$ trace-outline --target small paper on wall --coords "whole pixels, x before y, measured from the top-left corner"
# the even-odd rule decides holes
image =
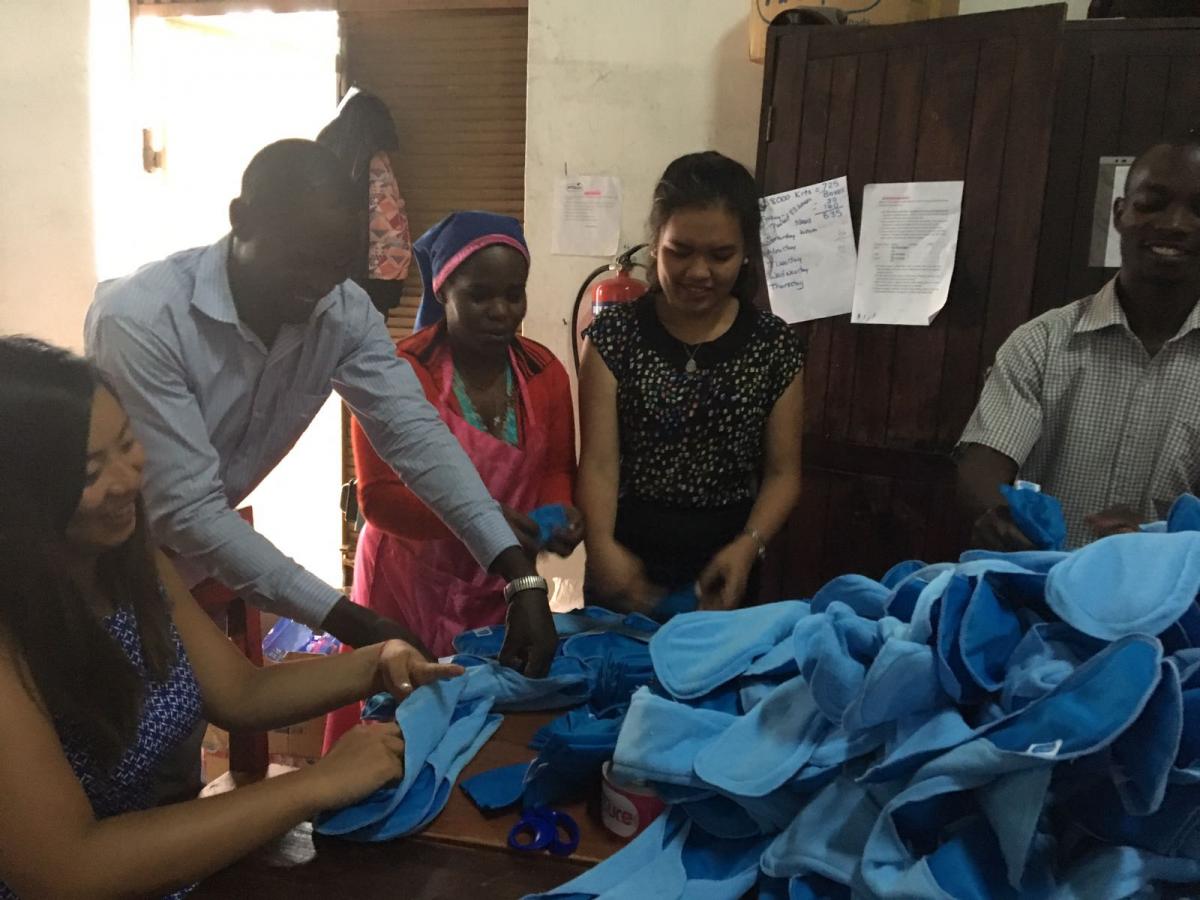
[[[946,303],[955,261],[964,182],[955,181],[876,184],[864,186],[857,273],[852,316],[853,323],[928,326]]]
[[[851,312],[854,295],[856,256],[846,177],[840,178],[759,199],[762,218],[760,231],[768,293],[772,310],[787,322],[792,324]]]
[[[1113,202],[1118,197],[1123,196],[1126,178],[1134,157],[1100,157],[1088,265],[1095,267],[1119,268],[1121,264],[1120,239],[1114,227],[1113,214]]]
[[[618,177],[599,175],[584,175],[556,179],[554,195],[554,227],[552,235],[552,253],[558,255],[587,256],[614,256],[618,251],[621,223],[621,185]]]

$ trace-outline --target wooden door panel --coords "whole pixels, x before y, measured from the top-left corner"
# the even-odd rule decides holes
[[[763,193],[774,193],[846,174],[857,232],[864,184],[880,181],[965,180],[960,262],[947,307],[929,328],[852,325],[844,315],[799,326],[807,340],[804,489],[799,507],[778,543],[782,552],[767,590],[805,596],[833,575],[856,570],[878,576],[897,560],[911,556],[941,558],[956,551],[962,528],[950,512],[953,469],[948,454],[971,411],[989,348],[1029,315],[1050,127],[1062,8],[1038,8],[998,14],[875,28],[783,27],[770,32],[764,105],[773,123],[760,146],[758,176]]]

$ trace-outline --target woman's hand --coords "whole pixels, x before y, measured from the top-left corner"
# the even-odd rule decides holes
[[[368,723],[357,726],[344,734],[325,757],[311,767],[312,776],[319,784],[317,798],[324,809],[340,808],[358,801],[389,782],[401,779],[404,774],[404,742],[398,725],[394,723]]]
[[[544,549],[559,556],[564,557],[570,556],[578,544],[583,540],[585,532],[583,514],[575,507],[567,505],[564,508],[568,523],[565,527],[557,529],[545,545]]]
[[[371,692],[388,691],[398,700],[403,700],[416,688],[440,679],[450,678],[463,674],[464,670],[461,666],[428,661],[416,648],[401,640],[389,640],[381,646]]]
[[[588,566],[603,601],[624,610],[649,615],[666,593],[666,589],[650,581],[647,577],[644,565],[638,557],[626,548],[614,542],[603,546],[591,548]]]
[[[703,610],[728,610],[737,607],[744,598],[750,573],[757,558],[758,546],[749,535],[742,534],[717,552],[698,578],[699,608]]]

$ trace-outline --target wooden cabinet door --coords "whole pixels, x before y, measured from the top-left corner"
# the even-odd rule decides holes
[[[885,27],[782,26],[769,32],[757,174],[762,193],[773,193],[843,175],[848,176],[856,233],[865,183],[963,179],[965,184],[957,263],[947,305],[930,327],[852,325],[845,315],[800,326],[808,342],[803,494],[765,574],[764,596],[807,597],[829,577],[853,571],[876,577],[904,558],[947,559],[958,553],[963,528],[954,511],[952,449],[974,405],[991,349],[1030,314],[1064,7],[1054,6]]]

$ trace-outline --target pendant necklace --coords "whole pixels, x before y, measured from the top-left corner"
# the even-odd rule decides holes
[[[683,344],[684,349],[688,356],[687,360],[684,366],[685,373],[689,374],[695,374],[698,370],[698,364],[694,358],[703,344],[698,344],[691,346]]]

